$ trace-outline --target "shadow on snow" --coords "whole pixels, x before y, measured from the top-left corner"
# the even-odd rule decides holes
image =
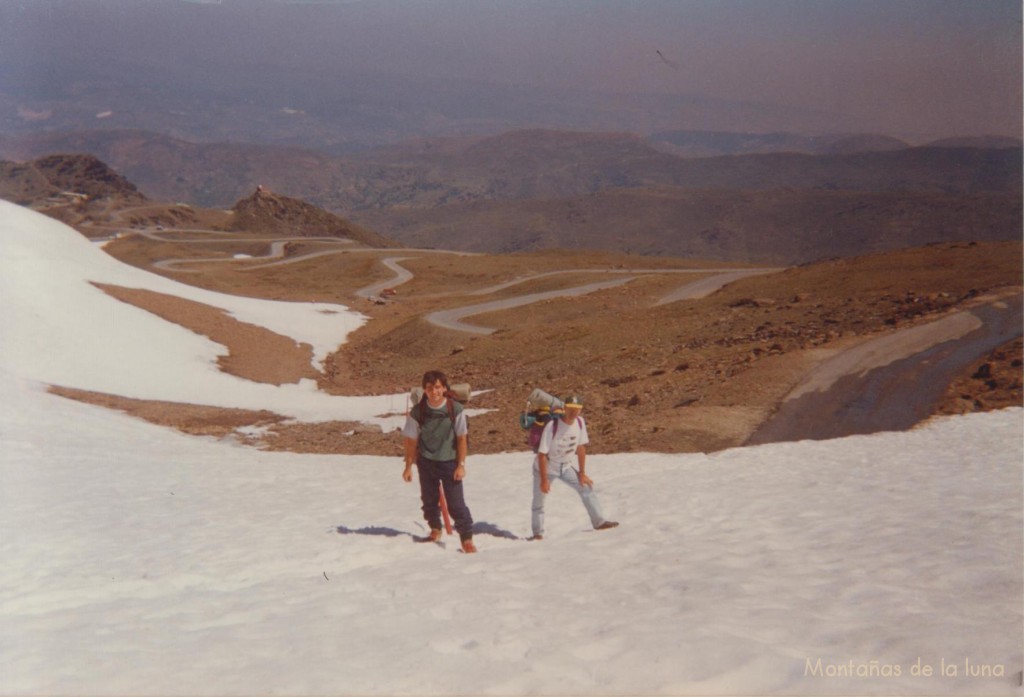
[[[405,536],[416,539],[418,537],[410,532],[382,526],[366,526],[359,528],[353,528],[343,525],[339,525],[335,529],[338,534],[345,535],[363,535],[387,537],[391,538]],[[525,539],[492,523],[486,522],[475,522],[473,526],[473,535],[485,535],[512,540],[518,540]]]

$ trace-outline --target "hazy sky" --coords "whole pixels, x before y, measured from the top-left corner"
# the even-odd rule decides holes
[[[111,61],[197,77],[274,65],[348,75],[368,73],[629,92],[688,94],[846,114],[891,133],[986,134],[1021,135],[1022,89],[1021,0],[361,0],[310,2],[228,0],[218,3],[175,0],[0,0],[0,62],[50,61],[88,66]]]

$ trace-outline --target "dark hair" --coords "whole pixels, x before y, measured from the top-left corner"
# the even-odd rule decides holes
[[[436,370],[431,370],[424,373],[422,380],[422,387],[426,388],[427,387],[433,385],[437,382],[440,381],[445,388],[448,389],[449,385],[447,376],[442,371]]]

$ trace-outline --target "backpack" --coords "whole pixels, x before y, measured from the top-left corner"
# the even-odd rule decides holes
[[[550,419],[550,415],[542,421],[535,418],[533,422],[528,428],[527,441],[528,445],[534,453],[538,452],[542,434],[546,424]]]
[[[519,423],[521,428],[527,431],[526,443],[535,454],[538,450],[544,427],[553,418],[558,419],[552,412],[552,407],[556,414],[562,407],[562,401],[539,389],[535,389],[527,399],[526,408],[519,416]]]

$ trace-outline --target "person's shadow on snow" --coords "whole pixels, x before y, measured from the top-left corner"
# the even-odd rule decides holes
[[[409,532],[381,526],[366,526],[359,528],[351,528],[344,525],[336,526],[336,533],[343,535],[364,535],[388,537],[400,537],[405,536],[415,539],[419,539],[417,535]],[[487,535],[504,539],[517,540],[523,539],[511,532],[489,522],[475,522],[473,526],[473,535]]]
[[[501,538],[513,540],[523,539],[511,532],[489,522],[474,522],[473,529],[474,536],[479,535],[488,535]]]
[[[390,528],[378,526],[368,526],[356,529],[350,528],[340,524],[336,529],[337,533],[343,535],[353,535],[351,534],[391,537],[398,537],[403,536],[414,537],[411,533]]]

